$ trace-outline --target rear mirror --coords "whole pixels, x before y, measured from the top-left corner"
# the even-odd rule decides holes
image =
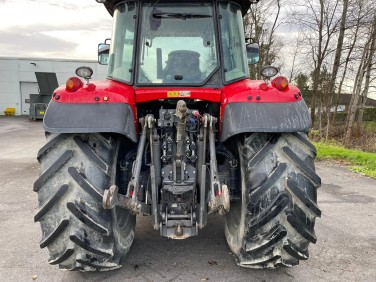
[[[105,43],[100,43],[98,46],[98,60],[99,64],[104,65],[108,65],[109,61],[109,55],[110,45]]]
[[[250,35],[246,35],[245,38],[246,45],[247,44],[254,43],[254,41],[252,37]]]
[[[257,43],[250,43],[246,45],[247,57],[248,64],[257,64],[259,61],[260,52],[259,49],[259,44]]]

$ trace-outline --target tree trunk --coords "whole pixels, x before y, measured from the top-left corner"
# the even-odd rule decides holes
[[[348,7],[349,0],[343,0],[343,5],[342,16],[340,26],[340,30],[337,45],[335,56],[335,59],[333,65],[331,80],[329,85],[328,94],[329,94],[327,106],[327,125],[325,137],[327,141],[330,129],[330,109],[333,103],[333,99],[335,95],[334,93],[335,91],[335,85],[339,68],[340,66],[341,59],[341,55],[343,50],[343,45],[346,26],[346,21],[347,17]]]
[[[319,112],[318,110],[319,124],[320,139],[322,136],[322,114],[323,110],[322,101],[320,98]]]
[[[312,126],[314,126],[315,122],[316,100],[319,84],[319,82],[323,60],[322,48],[323,38],[324,15],[324,0],[320,0],[320,18],[318,24],[319,39],[318,43],[317,62],[316,67],[314,71],[313,92],[312,90],[311,112]]]
[[[330,115],[331,105],[327,105],[327,110],[326,115],[327,123],[326,128],[325,139],[327,142],[329,138],[330,124]]]
[[[368,54],[366,65],[366,74],[365,76],[366,78],[363,92],[362,93],[363,100],[360,106],[359,111],[358,120],[357,120],[359,128],[362,134],[362,126],[364,111],[367,99],[370,86],[371,78],[371,74],[373,63],[374,56],[376,51],[376,15],[375,15],[373,23],[373,28],[371,36],[372,39],[370,47]]]
[[[360,16],[357,21],[356,29],[353,40],[348,53],[347,56],[345,63],[344,70],[339,86],[336,99],[336,103],[335,110],[333,115],[332,122],[334,125],[336,118],[336,116],[338,109],[340,97],[342,90],[343,84],[345,80],[347,72],[349,62],[350,62],[351,55],[354,49],[358,38],[358,34],[360,26]]]
[[[299,35],[296,42],[296,44],[295,49],[293,54],[292,65],[289,77],[289,80],[290,82],[293,81],[295,73],[295,71],[296,59],[300,48],[300,44]],[[299,89],[302,90],[304,89]]]
[[[354,122],[358,108],[359,100],[366,67],[365,66],[365,61],[368,55],[368,50],[370,42],[370,40],[369,39],[364,48],[361,61],[359,66],[354,85],[354,87],[348,111],[348,115],[347,119],[345,137],[344,141],[346,145],[348,145],[352,136]]]

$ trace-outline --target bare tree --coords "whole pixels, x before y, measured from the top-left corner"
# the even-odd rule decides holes
[[[329,84],[328,94],[331,96],[327,100],[328,102],[326,106],[327,118],[327,122],[325,138],[327,141],[328,139],[330,127],[330,110],[332,106],[333,102],[333,98],[334,94],[336,81],[341,61],[341,56],[343,49],[344,37],[345,33],[347,16],[349,0],[343,0],[343,6],[340,25],[338,40],[335,55],[331,77],[331,80]]]
[[[361,125],[366,101],[375,81],[373,77],[376,71],[376,63],[374,47],[375,43],[373,39],[376,35],[373,27],[376,10],[372,1],[366,0],[289,0],[288,5],[282,0],[264,0],[251,7],[245,20],[248,32],[252,34],[253,38],[260,43],[261,51],[261,57],[260,64],[251,71],[256,78],[260,78],[259,74],[260,66],[274,63],[282,59],[277,56],[282,53],[278,48],[282,38],[289,47],[291,64],[287,74],[290,79],[296,81],[301,75],[310,74],[310,107],[313,124],[318,112],[320,127],[325,125],[324,121],[327,120],[325,136],[328,140],[331,124],[335,121],[340,95],[345,87],[349,88],[352,94],[351,102],[348,108],[347,131],[344,139],[349,140],[355,124]],[[292,35],[296,35],[294,40],[278,37],[278,29],[282,24],[290,29]],[[330,120],[331,109],[335,104],[335,112]],[[286,9],[290,9],[288,15],[284,17]],[[325,76],[325,83],[322,82]]]
[[[375,16],[373,26],[373,32],[372,37],[373,35],[371,46],[368,55],[366,66],[365,82],[361,97],[362,99],[360,104],[357,122],[358,126],[357,126],[360,132],[362,131],[362,127],[361,125],[363,121],[363,117],[366,103],[368,98],[369,88],[370,90],[372,68],[375,64],[376,42],[376,14]]]
[[[322,68],[327,57],[332,52],[331,47],[333,36],[337,31],[340,18],[338,15],[338,8],[339,0],[310,0],[302,1],[298,0],[292,8],[291,15],[295,22],[301,29],[305,30],[306,41],[310,48],[310,53],[314,66],[313,70],[311,108],[311,117],[314,125],[319,84]]]
[[[280,15],[281,7],[281,0],[276,0],[277,10],[272,27],[270,30],[267,43],[267,47],[266,51],[265,60],[266,64],[270,64],[269,59],[270,54],[271,50],[271,47],[273,43],[275,33],[278,26],[278,20]]]
[[[338,110],[339,100],[341,94],[348,70],[349,64],[352,57],[352,54],[356,45],[358,38],[362,20],[364,15],[363,10],[364,10],[364,6],[363,4],[364,0],[357,0],[355,12],[353,10],[351,14],[354,16],[354,19],[350,19],[351,23],[349,28],[355,28],[354,32],[350,33],[348,37],[352,37],[352,39],[350,45],[346,48],[347,54],[345,61],[343,62],[344,64],[342,76],[339,84],[337,93],[335,98],[336,102],[335,103],[335,108],[333,116],[332,123],[334,123],[336,118],[336,114]]]
[[[360,98],[362,91],[363,80],[366,75],[365,87],[363,91],[363,96],[365,100],[369,90],[371,69],[373,64],[376,46],[376,14],[374,14],[372,25],[370,26],[368,38],[363,50],[362,57],[360,62],[352,96],[352,100],[349,108],[348,117],[346,128],[345,139],[345,144],[349,144],[352,136],[355,118],[358,111]]]
[[[300,34],[300,32],[296,38],[295,43],[295,45],[292,54],[292,63],[291,68],[289,72],[289,81],[293,81],[295,79],[296,75],[296,74],[301,72],[301,69],[300,64],[297,64],[298,58],[298,56],[301,51],[301,43],[302,39]]]
[[[281,24],[280,13],[283,2],[282,0],[264,0],[266,1],[261,1],[256,5],[252,5],[246,16],[243,20],[246,34],[249,34],[254,40],[260,44],[260,61],[258,65],[251,65],[251,76],[259,79],[261,66],[274,63],[278,57],[280,47],[284,44],[278,40],[276,34],[277,29]]]

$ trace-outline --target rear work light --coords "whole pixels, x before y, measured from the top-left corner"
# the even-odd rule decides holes
[[[273,77],[278,74],[279,70],[279,69],[273,66],[264,66],[261,70],[261,75],[266,78],[269,79],[272,77]]]
[[[81,88],[83,86],[83,82],[79,78],[75,77],[72,77],[68,79],[66,83],[66,90],[70,92],[74,92]]]
[[[279,77],[274,78],[272,82],[271,82],[274,87],[281,91],[283,91],[287,89],[289,85],[289,83],[287,78],[282,76],[277,76]]]

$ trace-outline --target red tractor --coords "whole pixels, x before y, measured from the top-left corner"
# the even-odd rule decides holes
[[[86,271],[115,269],[121,267],[133,241],[137,214],[150,215],[153,227],[163,236],[174,239],[184,239],[195,235],[206,226],[210,214],[219,213],[225,217],[225,236],[239,266],[254,268],[270,268],[295,265],[308,258],[308,244],[316,242],[314,227],[316,217],[320,216],[316,190],[320,185],[320,179],[314,169],[315,148],[307,139],[307,133],[311,126],[310,116],[300,91],[281,76],[271,79],[279,71],[272,67],[263,67],[264,81],[250,80],[248,65],[258,62],[259,51],[257,43],[245,42],[242,18],[252,3],[247,0],[152,0],[96,0],[103,3],[115,20],[111,44],[99,44],[99,63],[108,64],[108,77],[106,81],[90,82],[92,71],[88,66],[77,69],[76,74],[83,79],[73,77],[55,91],[44,118],[47,142],[39,151],[38,158],[41,165],[41,173],[34,185],[34,191],[38,192],[40,209],[35,216],[35,221],[40,222],[42,231],[41,248],[47,247],[50,254],[49,263],[64,269]]]

